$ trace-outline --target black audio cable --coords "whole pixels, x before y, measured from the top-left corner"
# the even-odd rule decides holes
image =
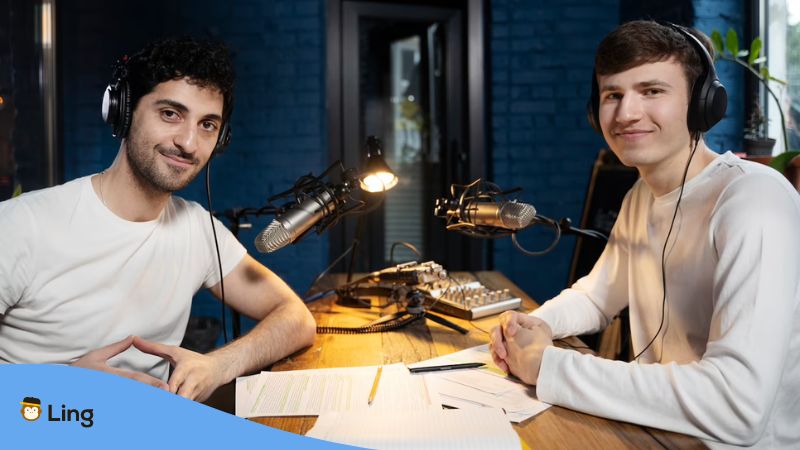
[[[205,183],[208,209],[216,252],[220,281],[222,317],[222,327],[224,340],[224,344],[227,344],[228,340],[226,325],[226,308],[223,271],[222,269],[220,252],[213,215],[210,184],[210,174],[211,160],[210,158],[206,166],[206,172]]]
[[[683,174],[678,198],[668,232],[662,249],[661,260],[662,284],[662,293],[663,293],[660,325],[653,337],[645,347],[645,348],[635,355],[633,360],[638,362],[638,358],[652,345],[660,333],[664,325],[666,301],[667,297],[666,270],[666,252],[670,236],[671,236],[682,198],[688,172],[690,165],[699,143],[700,136],[700,132],[697,132],[692,136],[694,143]]]

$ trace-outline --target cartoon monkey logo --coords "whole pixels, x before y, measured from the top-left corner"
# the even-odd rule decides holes
[[[41,402],[38,398],[32,397],[25,397],[23,401],[19,403],[22,405],[21,412],[24,419],[28,421],[34,421],[38,419],[41,415]]]

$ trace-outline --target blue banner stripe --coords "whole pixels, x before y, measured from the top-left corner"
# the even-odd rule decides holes
[[[179,445],[171,448],[214,448],[225,449],[243,445],[250,446],[254,444],[262,448],[347,449],[351,447],[313,439],[265,426],[234,416],[138,382],[114,375],[75,367],[54,365],[11,365],[1,364],[0,369],[0,440],[5,448],[55,448],[157,448],[168,445]],[[28,396],[39,401],[41,414],[35,421],[25,420],[22,413],[24,406],[31,407],[31,401],[21,404]],[[36,411],[28,409],[29,416]]]

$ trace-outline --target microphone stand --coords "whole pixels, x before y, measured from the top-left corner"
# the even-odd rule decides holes
[[[406,315],[411,316],[412,319],[403,323],[401,327],[420,319],[429,319],[447,327],[462,334],[467,334],[468,330],[448,320],[425,309],[424,302],[427,296],[417,288],[411,288],[406,295],[408,302],[404,309],[395,313],[384,316],[371,323],[370,325],[376,325],[384,322],[402,320]],[[435,303],[438,299],[433,299]]]
[[[356,257],[360,241],[363,237],[365,225],[365,215],[362,214],[358,216],[355,234],[352,245],[350,257],[347,268],[345,285],[350,285],[352,281]],[[357,297],[348,295],[339,295],[336,303],[342,306],[358,308],[370,308],[371,304]]]
[[[404,308],[394,313],[385,315],[373,321],[358,327],[318,327],[318,334],[356,334],[391,331],[402,328],[413,322],[423,319],[429,319],[462,334],[467,334],[468,330],[451,321],[430,312],[430,308],[425,308],[425,300],[431,300],[434,304],[438,299],[430,297],[413,285],[404,284],[409,288],[405,295],[407,302]],[[368,295],[387,296],[387,294],[380,292],[389,289],[385,287],[375,286],[355,289],[368,290]]]
[[[383,193],[373,195],[380,195],[379,199],[372,204],[367,206],[360,212],[357,220],[355,234],[350,251],[351,253],[347,268],[345,286],[351,285],[354,271],[358,248],[363,237],[364,231],[366,227],[366,214],[380,207],[383,202]],[[348,307],[363,308],[370,308],[371,304],[353,296],[344,296],[340,295],[337,300],[337,304]]]
[[[359,214],[355,239],[350,249],[352,253],[347,270],[347,285],[351,284],[357,249],[365,227],[364,215],[382,204],[383,196],[372,206],[368,208],[365,201],[353,199],[350,195],[360,182],[360,178],[356,169],[345,169],[342,163],[338,161],[328,167],[319,177],[310,174],[300,177],[293,187],[286,191],[272,196],[267,201],[267,206],[260,209],[244,208],[225,211],[225,215],[231,222],[231,230],[237,238],[240,228],[250,227],[250,224],[241,224],[241,218],[249,214],[255,215],[268,214],[282,214],[292,205],[302,205],[313,199],[324,210],[321,219],[317,219],[316,226],[312,221],[297,231],[298,235],[289,240],[284,236],[279,237],[277,243],[270,239],[271,246],[264,250],[257,245],[259,251],[273,251],[300,239],[314,226],[317,234],[336,224],[345,215]],[[336,185],[322,181],[337,166],[342,170],[342,181]],[[373,160],[372,170],[385,172],[390,170],[381,157]],[[293,202],[278,208],[273,206],[273,201],[289,198],[291,196],[295,197]],[[234,337],[238,337],[240,315],[234,311]],[[347,306],[372,307],[356,298],[350,298],[355,304]],[[270,229],[269,227],[257,238],[265,240],[275,235],[263,235]],[[367,144],[379,145],[379,141],[373,138]],[[375,156],[380,157],[380,148],[377,147]],[[320,212],[316,211],[308,217],[314,218]],[[384,185],[385,189],[392,188],[396,181],[389,186]],[[348,207],[349,199],[356,203]],[[327,272],[333,265],[323,271]],[[345,299],[340,295],[340,300]]]
[[[572,224],[571,219],[567,218],[563,218],[559,221],[558,226],[562,234],[569,234],[578,236],[583,237],[587,237],[599,240],[604,242],[608,242],[608,237],[598,231],[593,230],[589,230],[573,227]]]
[[[564,218],[558,222],[552,219],[537,214],[531,224],[524,228],[509,233],[513,244],[519,251],[528,256],[541,256],[546,254],[553,250],[559,242],[562,234],[571,234],[583,237],[589,237],[606,242],[609,238],[598,231],[581,229],[573,227],[570,219]],[[517,232],[528,229],[538,224],[544,224],[550,226],[555,231],[555,237],[548,247],[540,251],[531,251],[524,248],[517,240]]]

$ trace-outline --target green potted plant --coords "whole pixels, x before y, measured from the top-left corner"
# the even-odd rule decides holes
[[[715,58],[735,63],[746,69],[748,73],[755,77],[763,86],[776,103],[780,116],[784,146],[789,151],[784,112],[778,97],[772,89],[769,82],[772,81],[785,86],[786,82],[770,75],[769,70],[765,63],[767,58],[761,55],[763,43],[760,37],[755,37],[751,43],[749,50],[739,48],[739,38],[735,30],[729,29],[724,42],[720,32],[715,29],[712,33],[711,38],[716,51]],[[745,145],[755,141],[755,145],[761,147],[768,146],[769,150],[765,155],[771,155],[771,149],[775,142],[775,139],[769,139],[766,134],[766,122],[762,109],[756,100],[744,133]],[[747,154],[753,154],[753,150],[749,150]]]
[[[759,101],[755,98],[751,112],[747,121],[743,136],[744,146],[743,150],[750,156],[771,156],[776,140],[767,136],[767,120],[760,105]]]

